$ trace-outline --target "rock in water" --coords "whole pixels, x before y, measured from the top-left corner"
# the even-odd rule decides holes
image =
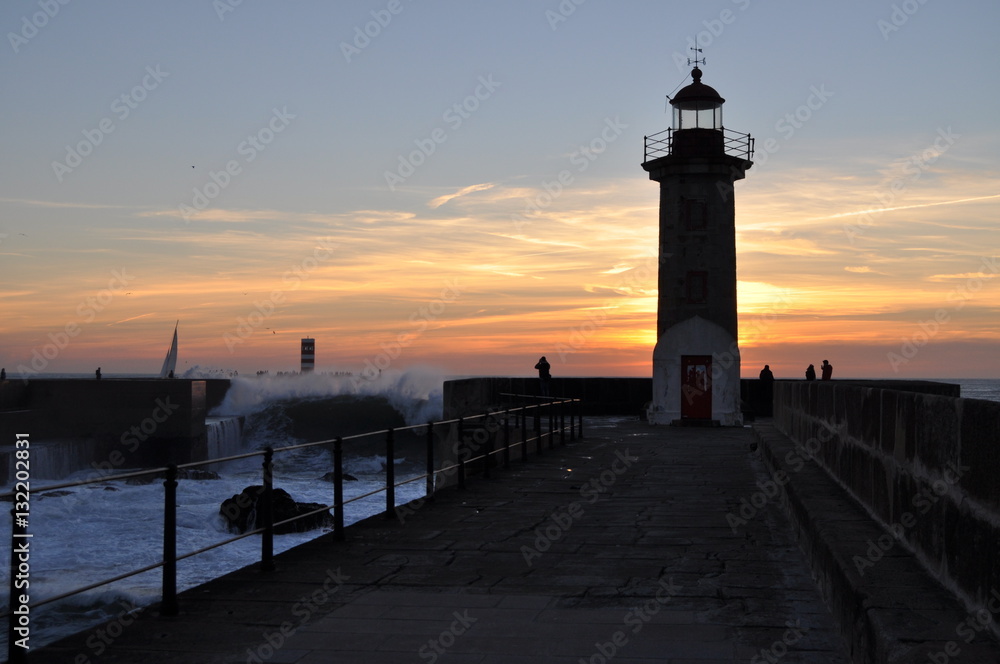
[[[261,526],[257,519],[261,509],[258,502],[263,498],[264,485],[253,485],[244,488],[242,492],[224,501],[220,508],[220,514],[226,519],[229,529],[238,533],[243,533]],[[284,489],[272,488],[273,506],[273,524],[284,520],[323,508],[322,504],[296,502]],[[275,534],[281,534],[311,530],[332,523],[332,518],[328,509],[294,522],[280,525],[275,528]]]

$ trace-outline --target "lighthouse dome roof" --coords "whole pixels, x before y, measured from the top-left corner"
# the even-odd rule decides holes
[[[689,104],[694,104],[702,107],[706,105],[712,106],[721,105],[725,101],[714,88],[705,84],[701,83],[702,72],[699,68],[695,67],[692,71],[693,82],[680,90],[670,101],[671,105],[678,106],[685,106]]]

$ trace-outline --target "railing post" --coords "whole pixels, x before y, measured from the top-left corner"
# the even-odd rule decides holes
[[[509,469],[510,463],[510,408],[506,407],[504,413],[504,418],[503,422],[504,432],[504,449],[503,456],[505,469]]]
[[[576,410],[578,417],[578,424],[577,428],[578,432],[578,437],[582,439],[584,437],[583,420],[583,415],[582,400],[578,399],[576,401]]]
[[[425,492],[427,500],[433,500],[435,487],[434,447],[434,421],[428,423],[426,443],[427,454],[426,473],[426,487]]]
[[[258,514],[262,517],[264,530],[261,537],[261,571],[268,572],[275,570],[273,559],[274,514],[273,509],[273,461],[274,449],[269,445],[265,450],[262,466],[263,484],[263,493],[258,502]]]
[[[561,447],[566,445],[565,411],[566,409],[566,400],[564,399],[560,401],[558,414],[559,418],[560,443]]]
[[[556,443],[556,408],[554,403],[550,401],[549,404],[549,449],[555,449]]]
[[[528,445],[527,422],[527,417],[525,408],[523,402],[519,412],[521,437],[521,457],[522,463],[526,463],[528,460]]]
[[[335,541],[345,541],[343,483],[343,438],[338,436],[335,440],[334,445],[334,538]]]
[[[395,484],[394,461],[394,429],[389,428],[386,433],[386,508],[385,517],[390,519],[395,517]]]
[[[490,431],[491,427],[492,414],[488,414],[484,421],[484,425],[486,436],[485,438],[484,465],[483,477],[487,479],[490,478],[490,465],[494,444],[494,431]]]
[[[458,468],[457,479],[459,488],[465,489],[465,456],[464,433],[464,418],[460,417],[458,421],[458,439],[456,442],[456,448]]]
[[[164,482],[164,525],[163,548],[163,566],[161,615],[168,616],[177,616],[178,610],[176,584],[176,558],[177,554],[176,533],[176,505],[177,465],[171,464],[167,469]]]

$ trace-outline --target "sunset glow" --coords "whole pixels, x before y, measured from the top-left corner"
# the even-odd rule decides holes
[[[300,337],[316,337],[318,371],[359,371],[382,354],[393,369],[430,365],[449,375],[530,374],[539,355],[548,355],[554,375],[648,375],[656,325],[658,188],[641,169],[643,137],[669,127],[663,96],[685,80],[687,42],[726,9],[736,17],[706,48],[705,79],[726,98],[726,125],[757,137],[755,165],[736,187],[740,336],[744,376],[753,376],[768,362],[778,377],[800,377],[806,365],[831,360],[837,377],[996,377],[1000,352],[1000,139],[994,118],[999,47],[990,33],[1000,11],[991,1],[923,5],[897,33],[878,29],[888,6],[775,7],[723,0],[675,7],[654,2],[588,3],[553,28],[541,3],[411,5],[349,62],[341,48],[384,2],[245,4],[221,20],[207,1],[104,8],[71,4],[34,38],[5,54],[0,236],[2,263],[0,362],[13,378],[22,366],[43,372],[155,373],[179,319],[180,372],[195,366],[250,372],[297,369]],[[54,167],[104,119],[115,125],[68,173]],[[0,12],[4,30],[15,30],[32,6],[9,2]],[[112,102],[138,85],[146,91],[124,119]],[[809,90],[826,86],[830,97],[812,109]],[[964,43],[962,62],[950,60],[945,44]],[[159,64],[163,73],[156,83],[144,71]]]

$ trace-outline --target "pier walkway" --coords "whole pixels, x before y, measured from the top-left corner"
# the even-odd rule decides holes
[[[138,614],[30,651],[31,664],[276,662],[301,664],[431,662],[467,664],[672,664],[720,662],[847,663],[848,653],[777,501],[769,499],[768,473],[751,447],[750,429],[654,428],[633,419],[588,419],[585,437],[524,462],[514,453],[510,469],[496,469],[492,478],[470,477],[467,489],[446,488],[432,501],[401,510],[398,519],[374,518],[349,527],[345,543],[326,536],[275,557],[277,571],[265,573],[250,566],[179,595],[180,616],[160,617],[154,605]]]

